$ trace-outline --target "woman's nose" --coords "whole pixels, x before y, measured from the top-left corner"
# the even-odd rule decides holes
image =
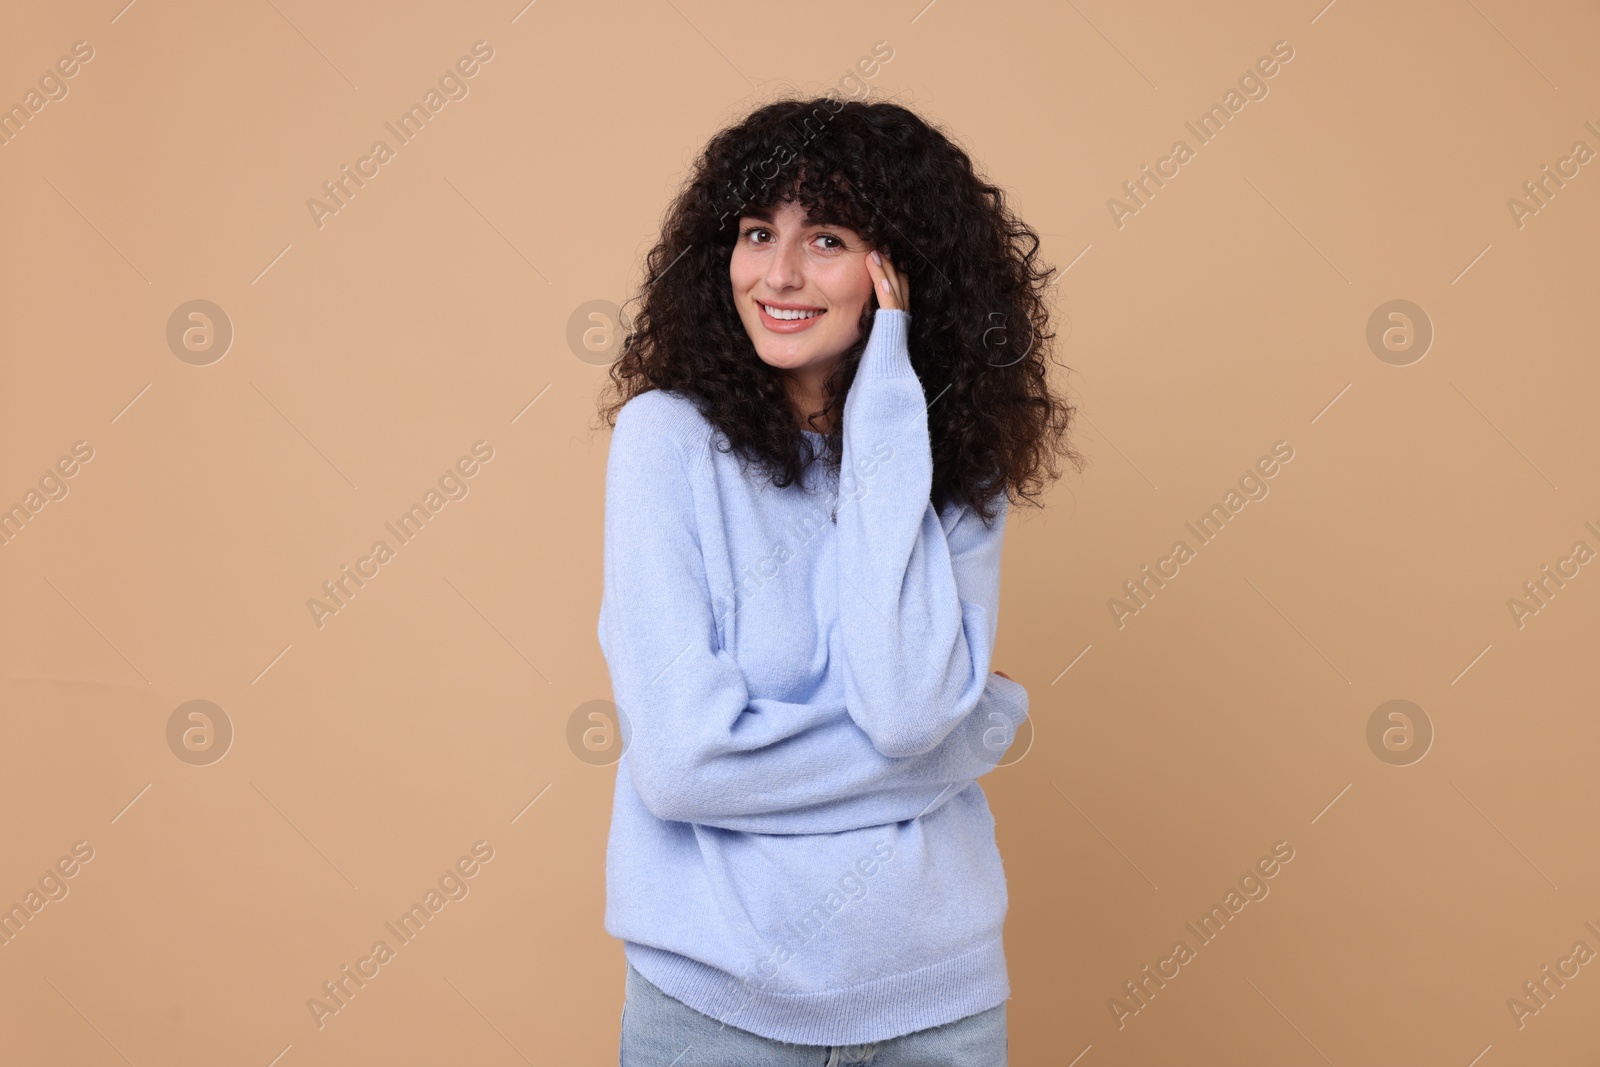
[[[798,244],[780,244],[773,251],[767,275],[767,283],[774,288],[796,287],[802,281],[803,263],[803,253]]]

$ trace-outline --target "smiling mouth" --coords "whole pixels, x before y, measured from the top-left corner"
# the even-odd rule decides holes
[[[774,307],[757,301],[758,305],[764,314],[778,321],[783,322],[801,321],[821,316],[826,313],[824,309],[786,309]]]
[[[809,329],[821,320],[827,314],[826,309],[812,308],[802,308],[786,309],[773,307],[758,300],[756,304],[762,325],[768,333],[783,335],[797,334]]]

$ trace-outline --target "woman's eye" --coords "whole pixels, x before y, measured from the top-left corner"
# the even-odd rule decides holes
[[[748,241],[756,243],[765,243],[772,236],[770,230],[759,226],[750,226],[741,231],[741,237]],[[820,247],[826,251],[845,250],[848,246],[845,241],[832,234],[817,234],[812,241],[822,242]]]

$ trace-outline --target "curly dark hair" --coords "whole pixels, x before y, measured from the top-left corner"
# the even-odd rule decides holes
[[[907,350],[926,397],[933,468],[931,500],[937,510],[951,500],[969,505],[989,524],[998,492],[1030,502],[1058,475],[1057,452],[1082,470],[1082,459],[1065,438],[1075,408],[1050,390],[1049,364],[1054,336],[1044,295],[1054,270],[1035,263],[1040,237],[1012,213],[1001,189],[978,176],[968,155],[947,136],[904,106],[828,96],[768,103],[711,138],[682,191],[667,210],[659,240],[646,257],[636,316],[624,315],[620,353],[610,367],[609,401],[602,399],[601,416],[609,427],[629,398],[655,388],[688,396],[746,466],[756,465],[779,489],[800,480],[816,456],[798,421],[781,373],[760,360],[735,307],[728,271],[741,213],[796,200],[812,222],[849,227],[886,255],[908,279],[912,302]],[[826,406],[810,418],[832,426],[823,446],[828,471],[839,471],[844,401],[870,334],[875,307],[869,299],[859,338],[825,382]]]

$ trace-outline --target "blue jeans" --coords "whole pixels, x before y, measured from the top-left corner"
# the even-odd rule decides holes
[[[863,1046],[827,1046],[794,1044],[773,1040],[717,1021],[676,1000],[645,979],[631,964],[627,965],[619,1067],[845,1067],[850,1064],[877,1067],[1007,1067],[1008,1040],[1004,1002],[988,1010],[942,1025]]]

